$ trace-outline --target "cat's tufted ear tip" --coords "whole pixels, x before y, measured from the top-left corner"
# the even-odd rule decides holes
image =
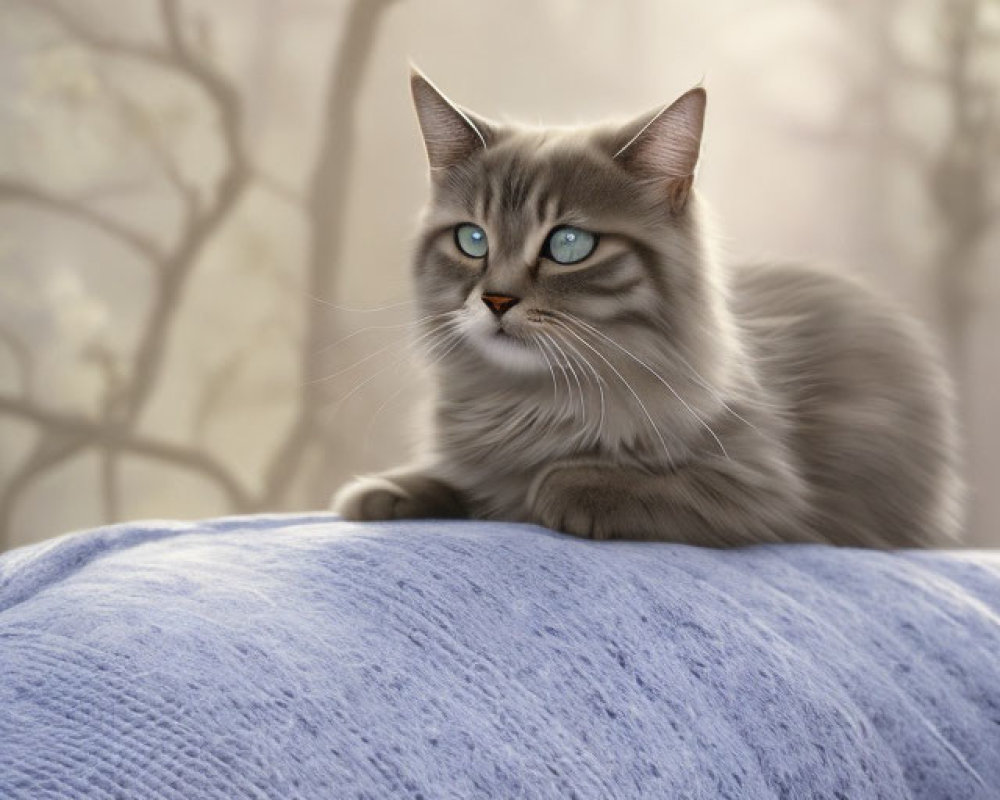
[[[411,90],[413,90],[419,85],[427,84],[430,85],[430,82],[425,75],[414,62],[410,61],[408,73]]]
[[[476,151],[486,147],[489,130],[485,123],[461,109],[445,96],[421,71],[411,64],[410,78],[411,92],[431,170],[446,169],[463,161]]]
[[[704,86],[700,83],[680,96],[671,106],[679,109],[683,109],[695,116],[699,125],[703,125],[704,117],[707,104],[707,92]]]
[[[669,105],[637,119],[623,130],[625,141],[614,157],[635,175],[664,186],[672,208],[676,211],[682,210],[686,203],[699,157],[708,95],[703,85],[697,85],[684,93]]]
[[[414,104],[419,112],[422,104],[433,101],[435,98],[447,102],[443,95],[431,81],[412,61],[409,66],[409,81],[411,93]]]

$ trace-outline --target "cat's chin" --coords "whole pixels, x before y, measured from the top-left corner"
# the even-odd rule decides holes
[[[474,337],[477,348],[489,362],[508,371],[524,374],[540,373],[547,370],[546,363],[536,346],[501,330],[497,330],[488,334]]]

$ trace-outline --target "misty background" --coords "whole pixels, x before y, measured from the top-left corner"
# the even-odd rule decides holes
[[[407,89],[411,59],[455,100],[486,116],[558,124],[628,116],[665,103],[701,80],[709,91],[709,113],[698,186],[712,206],[727,260],[792,259],[823,263],[861,275],[924,320],[939,336],[960,393],[971,494],[970,543],[1000,545],[1000,423],[1000,3],[990,0],[795,0],[450,2],[434,0],[0,0],[0,549],[111,521],[325,507],[335,487],[352,474],[397,464],[409,447],[427,380],[406,341],[409,309],[408,248],[426,191],[426,165]]]

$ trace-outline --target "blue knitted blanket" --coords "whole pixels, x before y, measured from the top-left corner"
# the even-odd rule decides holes
[[[669,544],[584,542],[529,526],[460,522],[349,524],[328,516],[271,516],[188,523],[138,522],[76,534],[0,556],[0,798],[19,798],[502,798],[928,798],[1000,798],[1000,554],[984,552],[870,552],[814,546],[764,546],[722,552]]]

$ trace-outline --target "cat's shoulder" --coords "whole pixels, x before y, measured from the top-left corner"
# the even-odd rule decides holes
[[[846,353],[889,353],[902,362],[928,365],[937,361],[937,347],[926,325],[893,297],[852,274],[830,268],[791,263],[746,265],[732,271],[730,306],[742,329],[757,341],[775,342],[792,350],[808,347],[813,355],[821,358]]]
[[[895,318],[903,311],[887,298],[886,294],[855,274],[827,266],[818,266],[792,262],[763,263],[759,262],[739,265],[730,270],[731,296],[737,311],[808,314],[825,313],[886,317]]]
[[[789,261],[779,262],[754,262],[738,264],[729,270],[733,287],[744,290],[798,292],[823,292],[835,295],[860,293],[878,297],[878,292],[864,279],[849,271],[828,266]]]

